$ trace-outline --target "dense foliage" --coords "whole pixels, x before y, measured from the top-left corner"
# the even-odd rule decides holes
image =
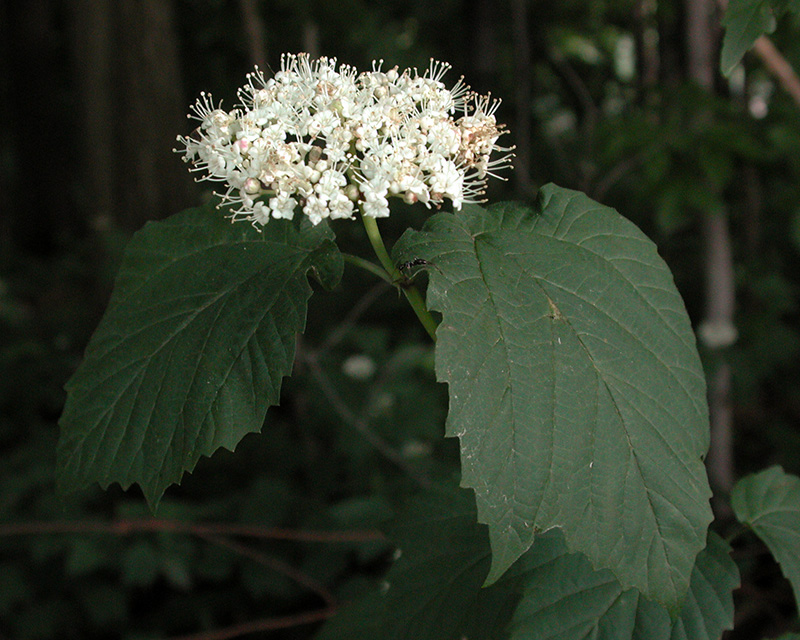
[[[597,627],[603,637],[718,637],[731,620],[730,592],[739,580],[722,537],[730,536],[741,581],[737,626],[731,637],[773,637],[796,629],[797,555],[781,556],[781,523],[797,521],[798,486],[775,466],[738,484],[730,500],[735,516],[759,536],[743,532],[723,506],[698,563],[673,568],[690,590],[676,618],[619,583],[645,588],[650,578],[587,568],[579,523],[543,537],[543,544],[509,550],[510,571],[484,590],[497,495],[479,493],[477,511],[470,492],[454,488],[460,475],[480,474],[482,459],[465,466],[464,443],[441,435],[460,435],[457,411],[480,411],[456,404],[454,386],[436,385],[432,344],[409,310],[388,285],[339,263],[324,232],[273,226],[263,233],[219,223],[231,237],[226,247],[205,247],[194,263],[152,251],[147,231],[213,223],[192,213],[149,226],[135,237],[121,273],[131,279],[158,261],[179,268],[134,300],[111,299],[111,308],[153,311],[146,303],[156,298],[180,320],[186,290],[219,278],[221,264],[272,275],[292,289],[286,300],[264,300],[244,282],[222,284],[226,302],[269,309],[285,332],[277,342],[270,330],[216,315],[207,328],[242,342],[250,361],[278,357],[290,379],[266,382],[266,370],[230,361],[244,391],[254,374],[273,391],[255,402],[232,440],[215,441],[213,425],[237,399],[208,394],[187,409],[198,438],[187,462],[185,449],[144,484],[145,494],[155,504],[162,489],[198,464],[178,488],[169,489],[153,520],[141,496],[114,488],[57,497],[53,482],[58,419],[66,399],[61,387],[76,369],[107,300],[129,231],[141,225],[93,208],[77,167],[64,160],[62,170],[75,186],[45,195],[40,173],[23,169],[29,144],[42,149],[36,129],[30,139],[5,139],[0,308],[0,445],[6,453],[0,483],[0,636],[35,638],[166,637],[263,622],[264,638],[323,638],[358,637],[542,637],[579,637]],[[736,269],[738,342],[719,350],[700,342],[704,368],[713,374],[722,359],[732,365],[737,478],[777,463],[790,473],[800,473],[800,339],[797,309],[800,238],[797,108],[751,57],[712,95],[698,90],[682,72],[683,10],[678,2],[638,3],[621,0],[530,8],[527,112],[512,109],[520,85],[519,38],[511,37],[519,3],[492,5],[489,49],[480,49],[482,3],[429,3],[259,4],[273,66],[280,51],[307,47],[300,34],[314,33],[322,52],[362,66],[372,57],[425,68],[431,55],[451,61],[483,90],[507,97],[500,120],[529,119],[528,169],[531,185],[555,181],[617,208],[655,240],[697,327],[704,308],[700,230],[705,215],[723,209],[729,212]],[[174,3],[187,94],[213,86],[217,95],[229,95],[252,61],[242,41],[239,7],[229,2]],[[383,232],[394,243],[409,223],[414,229],[396,245],[395,263],[409,265],[407,277],[428,287],[429,303],[446,319],[457,302],[435,298],[452,272],[436,233],[456,244],[458,230],[448,216],[408,207],[403,224],[390,217]],[[522,229],[487,236],[486,248],[508,253],[554,288],[576,274],[547,272],[556,222],[546,219],[525,231],[541,251],[519,258]],[[170,375],[175,393],[200,392],[185,375],[204,355],[177,331]],[[536,511],[514,514],[545,529],[557,523],[568,495],[553,488]],[[266,268],[274,253],[226,254],[231,246],[272,242],[298,249],[279,258],[281,273]],[[133,477],[111,473],[99,458],[73,461],[76,475],[129,485]],[[51,70],[53,108],[75,100],[76,83],[65,68]],[[12,75],[2,96],[7,123],[26,124],[18,80]],[[154,450],[122,439],[117,452],[132,472],[153,469],[141,456]],[[791,62],[800,59],[790,15],[773,36]],[[548,187],[543,199],[555,216],[569,215],[568,192]],[[113,432],[115,414],[81,404],[74,394],[65,419],[89,410]],[[490,196],[534,200],[524,181],[514,176],[506,191],[496,185]],[[336,228],[340,249],[364,251],[363,230]],[[621,318],[602,327],[606,333],[636,322],[635,312],[611,301]],[[131,342],[136,315],[119,320],[117,349]],[[656,77],[648,79],[647,38],[658,37]],[[564,460],[562,484],[579,464],[579,445],[562,443],[576,458]],[[452,349],[447,366],[456,370],[478,354]],[[590,384],[591,375],[576,357],[576,385]],[[57,32],[70,3],[51,5]],[[686,529],[695,553],[706,543],[704,534]],[[460,304],[467,305],[492,292],[465,290]],[[101,362],[109,345],[94,345],[85,358]],[[555,299],[553,317],[570,314],[569,300]],[[465,254],[457,269],[480,267],[480,256]],[[702,442],[687,441],[685,457],[699,459]],[[67,159],[75,141],[66,138],[53,152]],[[702,474],[677,456],[675,473]],[[759,12],[791,8],[789,3],[757,3]],[[497,232],[516,214],[499,208]],[[98,379],[71,382],[72,390],[104,384]],[[569,583],[559,578],[583,571],[586,581]],[[277,400],[262,431],[259,415]],[[594,561],[614,555],[611,549],[596,549]],[[265,355],[264,346],[281,344],[281,354]],[[645,259],[663,265],[650,244]],[[341,613],[320,631],[320,623],[335,610]],[[121,371],[138,382],[145,371]],[[694,368],[690,353],[676,366]],[[622,379],[642,373],[613,369]],[[692,420],[689,400],[680,415]],[[434,574],[440,582],[417,588]],[[543,590],[553,603],[541,608]],[[151,218],[175,213],[164,207]],[[306,317],[306,332],[293,340]],[[634,229],[631,245],[644,238]]]

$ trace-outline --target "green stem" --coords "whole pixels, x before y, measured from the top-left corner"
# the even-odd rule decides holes
[[[403,276],[391,259],[379,231],[376,219],[362,214],[362,220],[369,239],[376,254],[392,283],[402,282]],[[426,307],[425,303],[416,287],[412,285],[401,287],[404,294],[418,318],[432,339],[435,341],[437,324]]]
[[[389,274],[381,267],[359,256],[346,253],[342,253],[344,260],[377,276],[389,284],[394,284]]]
[[[376,255],[379,259],[384,268],[394,282],[402,275],[392,261],[386,249],[379,230],[376,219],[362,214],[362,220],[368,236]]]

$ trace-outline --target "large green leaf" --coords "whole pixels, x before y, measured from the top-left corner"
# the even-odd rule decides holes
[[[436,348],[436,376],[449,384],[450,410],[445,433],[461,438],[462,485],[475,489],[480,522],[488,523],[493,554],[490,583],[530,547],[537,532],[562,527],[570,551],[585,553],[596,568],[609,568],[626,588],[632,587],[674,609],[686,592],[695,557],[704,546],[711,516],[708,485],[702,460],[709,443],[704,379],[688,317],[669,271],[651,242],[633,225],[611,209],[595,203],[582,194],[549,185],[542,190],[539,213],[516,205],[468,206],[458,214],[439,214],[431,218],[421,232],[408,231],[394,250],[398,263],[420,258],[432,264],[427,296],[429,307],[442,313]]]
[[[109,307],[87,349],[83,363],[67,384],[68,397],[62,418],[58,458],[60,487],[69,491],[96,481],[105,487],[116,481],[126,488],[138,482],[151,505],[156,505],[166,487],[180,480],[185,471],[191,471],[202,455],[210,455],[221,446],[232,450],[245,434],[260,430],[268,407],[278,401],[282,377],[290,373],[296,333],[304,329],[307,301],[311,293],[306,274],[311,269],[326,287],[337,284],[343,264],[328,229],[308,225],[299,230],[289,221],[271,221],[260,233],[247,224],[232,224],[210,207],[185,211],[162,222],[148,224],[130,241]]]
[[[785,473],[780,466],[773,466],[761,472],[747,476],[735,484],[731,497],[731,505],[738,519],[751,528],[767,546],[780,565],[783,572],[792,585],[796,601],[800,608],[800,477]]]
[[[642,597],[636,590],[624,590],[609,570],[593,571],[586,558],[576,554],[555,555],[548,549],[541,553],[538,540],[521,562],[530,568],[525,575],[526,587],[511,624],[511,640],[596,640],[718,640],[724,630],[733,628],[733,589],[739,585],[739,571],[730,556],[730,547],[712,531],[709,535],[708,545],[698,556],[692,575],[689,591],[678,616],[674,621],[663,607]]]
[[[729,546],[711,532],[708,545],[697,557],[688,594],[678,615],[673,620],[665,608],[640,596],[635,590],[624,590],[609,570],[595,571],[583,555],[569,554],[560,532],[555,530],[539,535],[531,549],[496,583],[484,589],[480,586],[489,568],[490,546],[485,526],[476,524],[476,509],[473,495],[448,484],[428,489],[407,506],[386,533],[398,547],[399,558],[389,572],[379,597],[376,591],[355,602],[330,622],[316,639],[377,638],[384,640],[460,640],[464,638],[527,640],[577,640],[581,639],[626,640],[717,640],[724,629],[732,628],[733,612],[732,590],[738,583],[738,570],[729,556]]]

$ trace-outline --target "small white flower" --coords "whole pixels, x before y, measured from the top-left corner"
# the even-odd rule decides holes
[[[297,205],[297,201],[285,192],[277,192],[279,194],[269,200],[269,207],[274,218],[292,219],[294,215],[294,211]],[[264,204],[260,202],[257,204]]]
[[[451,90],[441,82],[450,65],[434,61],[422,76],[415,70],[382,69],[382,62],[373,62],[372,70],[359,74],[356,69],[325,57],[314,60],[305,54],[283,56],[280,70],[269,80],[256,68],[238,94],[240,105],[228,112],[203,92],[189,115],[200,123],[192,137],[178,136],[184,160],[204,179],[226,183],[222,201],[235,206],[230,217],[263,226],[271,217],[291,219],[298,206],[314,225],[325,219],[352,218],[358,207],[365,216],[388,217],[390,196],[437,207],[448,198],[458,210],[463,202],[480,201],[487,178],[510,166],[511,150],[495,144],[505,130],[494,121],[498,102],[472,93],[460,79]],[[497,151],[505,154],[492,160],[491,155]]]

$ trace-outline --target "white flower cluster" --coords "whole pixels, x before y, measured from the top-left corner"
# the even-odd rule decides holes
[[[210,95],[201,94],[189,117],[200,121],[193,137],[177,137],[185,148],[177,149],[204,179],[225,182],[228,190],[221,195],[223,202],[235,205],[231,217],[264,225],[271,218],[292,218],[298,205],[315,225],[324,219],[352,218],[358,207],[365,216],[388,217],[390,196],[437,207],[448,197],[456,210],[481,198],[488,175],[511,165],[511,149],[496,146],[503,129],[493,117],[499,102],[473,93],[460,81],[450,90],[440,80],[451,65],[432,61],[422,77],[414,70],[383,70],[374,62],[372,71],[359,74],[355,68],[345,65],[336,68],[336,59],[311,60],[307,54],[283,55],[281,70],[268,80],[257,68],[238,95],[241,105],[228,112],[215,105]],[[491,154],[499,150],[504,154],[492,161]]]

